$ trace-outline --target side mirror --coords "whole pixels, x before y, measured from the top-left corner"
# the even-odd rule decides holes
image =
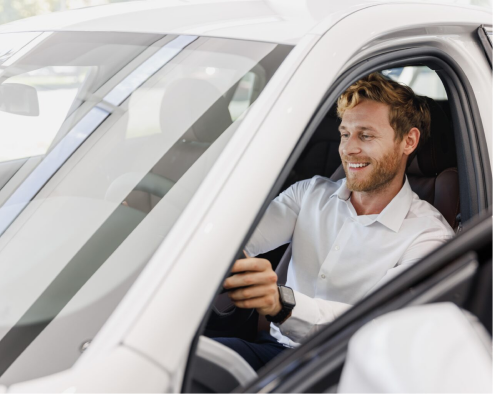
[[[29,116],[39,116],[39,105],[37,92],[35,88],[27,85],[14,83],[9,83],[0,85],[0,111],[1,111],[18,115]]]

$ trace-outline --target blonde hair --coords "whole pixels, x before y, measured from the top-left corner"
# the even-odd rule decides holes
[[[394,130],[397,138],[400,142],[414,126],[420,130],[420,146],[429,137],[431,118],[428,105],[424,97],[416,95],[409,87],[387,79],[379,73],[375,72],[358,81],[349,87],[339,98],[337,102],[337,114],[342,119],[344,112],[356,106],[364,99],[370,100],[389,105],[389,123]]]

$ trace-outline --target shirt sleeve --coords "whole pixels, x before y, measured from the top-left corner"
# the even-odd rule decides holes
[[[315,298],[310,297],[297,291],[294,291],[296,304],[289,319],[282,324],[278,325],[276,324],[279,328],[282,334],[286,336],[293,341],[299,343],[306,337],[315,333],[349,309],[352,305],[349,304]]]
[[[299,342],[309,335],[313,334],[349,309],[353,305],[334,301],[312,298],[296,291],[295,292],[296,307],[293,310],[291,317],[282,324],[278,326],[282,334],[288,337],[295,342]],[[434,227],[420,234],[405,252],[395,267],[388,270],[385,274],[372,288],[367,294],[372,292],[386,283],[404,271],[453,237],[454,234],[451,228],[446,229]]]
[[[264,215],[245,248],[248,255],[253,257],[259,254],[267,252],[287,243],[291,241],[295,226],[302,203],[303,197],[311,184],[314,178],[298,182],[291,186],[283,192],[270,203]]]

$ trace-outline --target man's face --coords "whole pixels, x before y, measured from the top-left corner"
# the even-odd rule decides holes
[[[341,133],[341,140],[339,151],[346,175],[348,190],[362,192],[371,192],[384,188],[396,177],[403,166],[403,142],[395,139],[395,133],[389,122],[389,106],[370,100],[364,100],[355,107],[345,111],[339,128]]]

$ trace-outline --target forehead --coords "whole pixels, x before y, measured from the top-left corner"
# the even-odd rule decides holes
[[[389,120],[389,113],[390,107],[385,104],[369,100],[362,100],[359,104],[352,108],[345,111],[342,118],[341,128],[375,128],[378,130],[389,128],[393,130],[390,125]]]

